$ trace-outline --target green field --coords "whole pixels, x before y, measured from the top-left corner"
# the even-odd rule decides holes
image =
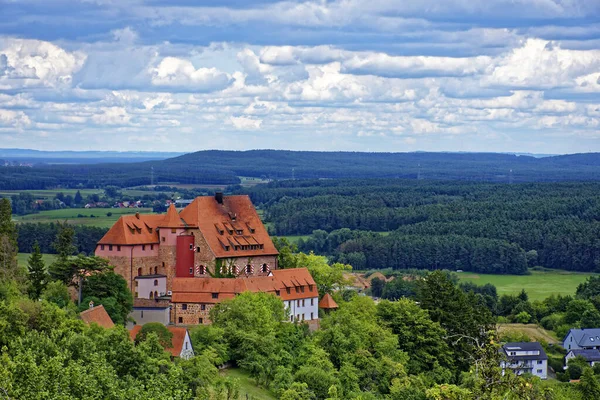
[[[78,208],[43,211],[35,214],[29,214],[22,216],[15,216],[14,219],[17,223],[22,222],[33,222],[31,223],[41,222],[45,223],[58,221],[62,222],[66,221],[70,224],[79,225],[95,226],[107,228],[111,227],[118,219],[122,215],[139,213],[151,213],[153,209],[147,208],[94,208],[92,209]],[[112,216],[107,216],[107,213],[112,213]],[[77,217],[80,213],[83,217]]]
[[[461,281],[465,281],[472,282],[478,285],[482,285],[490,283],[496,286],[499,295],[506,294],[518,294],[523,288],[527,292],[531,300],[541,300],[553,294],[568,295],[574,295],[577,287],[581,283],[585,281],[588,277],[596,274],[561,271],[532,271],[531,275],[504,275],[464,273],[456,273]]]
[[[221,371],[221,374],[225,375],[229,377],[238,379],[240,386],[240,394],[242,398],[245,398],[245,395],[252,396],[253,399],[258,399],[275,400],[276,398],[274,394],[269,390],[264,389],[257,386],[255,382],[249,375],[249,373],[242,369],[238,368],[229,368]]]
[[[23,193],[27,193],[32,195],[35,199],[39,199],[44,200],[54,198],[58,193],[62,193],[66,195],[74,196],[78,190],[84,198],[89,195],[97,194],[102,195],[104,194],[104,190],[100,189],[54,189],[50,190],[10,190],[0,191],[0,197],[9,197]]]
[[[30,253],[18,253],[17,259],[19,265],[25,267],[27,266],[29,257],[30,257]],[[46,267],[51,264],[53,263],[56,258],[56,255],[52,254],[42,254],[42,257]]]

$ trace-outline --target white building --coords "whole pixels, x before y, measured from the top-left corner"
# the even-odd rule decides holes
[[[570,329],[563,341],[563,348],[567,350],[588,349],[600,349],[600,328],[590,328],[586,329]]]
[[[596,349],[573,349],[568,352],[565,358],[565,365],[567,365],[569,360],[576,357],[580,357],[584,358],[590,367],[593,367],[596,363],[600,363],[600,350]],[[567,367],[564,368],[567,369]]]
[[[507,369],[512,370],[515,374],[520,375],[525,373],[529,373],[542,379],[547,379],[547,362],[548,358],[540,343],[536,342],[515,342],[502,345],[502,351],[506,357],[506,360],[501,361],[501,367],[504,374]]]

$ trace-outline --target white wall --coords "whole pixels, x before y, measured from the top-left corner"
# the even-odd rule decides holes
[[[290,300],[284,301],[284,305],[289,311],[290,316],[293,316],[294,320],[301,320],[304,313],[304,320],[318,319],[318,297],[309,298],[298,300]],[[310,317],[312,312],[312,318]]]
[[[159,295],[167,292],[167,282],[166,277],[156,277],[152,278],[136,277],[137,287],[134,289],[137,293],[137,298],[149,299],[150,292],[158,292]],[[156,287],[154,284],[155,280],[156,280],[158,284]]]
[[[530,373],[543,379],[547,379],[547,360],[539,360],[542,364],[538,364],[538,360],[526,360],[528,361],[521,361],[509,362],[501,361],[501,368],[504,375],[506,369],[513,371],[516,375],[521,375],[525,373]]]
[[[185,337],[181,352],[180,357],[184,359],[188,359],[192,357],[194,357],[194,352],[192,346],[192,344],[188,333],[187,331]]]
[[[169,308],[141,308],[134,308],[129,315],[138,325],[142,325],[146,323],[153,322],[158,322],[166,326],[169,324]]]

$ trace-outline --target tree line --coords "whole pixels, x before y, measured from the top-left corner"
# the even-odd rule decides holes
[[[278,182],[246,189],[255,203],[264,209],[264,217],[274,235],[313,235],[299,244],[302,251],[312,251],[350,262],[357,268],[434,268],[443,267],[484,272],[523,273],[527,265],[578,271],[596,271],[600,266],[600,211],[600,184],[590,182],[522,183],[513,185],[470,182],[436,182],[393,180],[356,180],[347,180]],[[387,237],[374,232],[391,232]]]

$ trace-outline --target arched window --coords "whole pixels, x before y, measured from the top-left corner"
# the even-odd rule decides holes
[[[253,273],[253,269],[251,264],[247,264],[246,267],[246,274],[251,274]]]
[[[231,268],[231,272],[233,275],[237,275],[239,273],[239,269],[237,265],[233,265]]]
[[[154,297],[154,295],[152,291],[151,290],[149,297],[151,299],[155,298]]]
[[[154,282],[154,286],[158,286],[158,280],[155,279]]]
[[[165,262],[162,262],[162,266],[164,270],[165,267]]]
[[[158,266],[155,266],[154,269],[154,274],[158,274]]]
[[[269,271],[269,268],[267,264],[266,263],[262,265],[262,272],[265,273]]]
[[[204,265],[200,265],[199,268],[199,274],[201,275],[205,275],[206,273],[206,267]]]
[[[137,275],[140,276],[142,275],[142,268],[140,268],[142,267],[138,268],[138,272]]]
[[[220,269],[220,273],[223,275],[227,274],[227,266],[221,266]]]
[[[154,297],[157,298],[158,296],[158,292],[156,291],[154,291]]]

